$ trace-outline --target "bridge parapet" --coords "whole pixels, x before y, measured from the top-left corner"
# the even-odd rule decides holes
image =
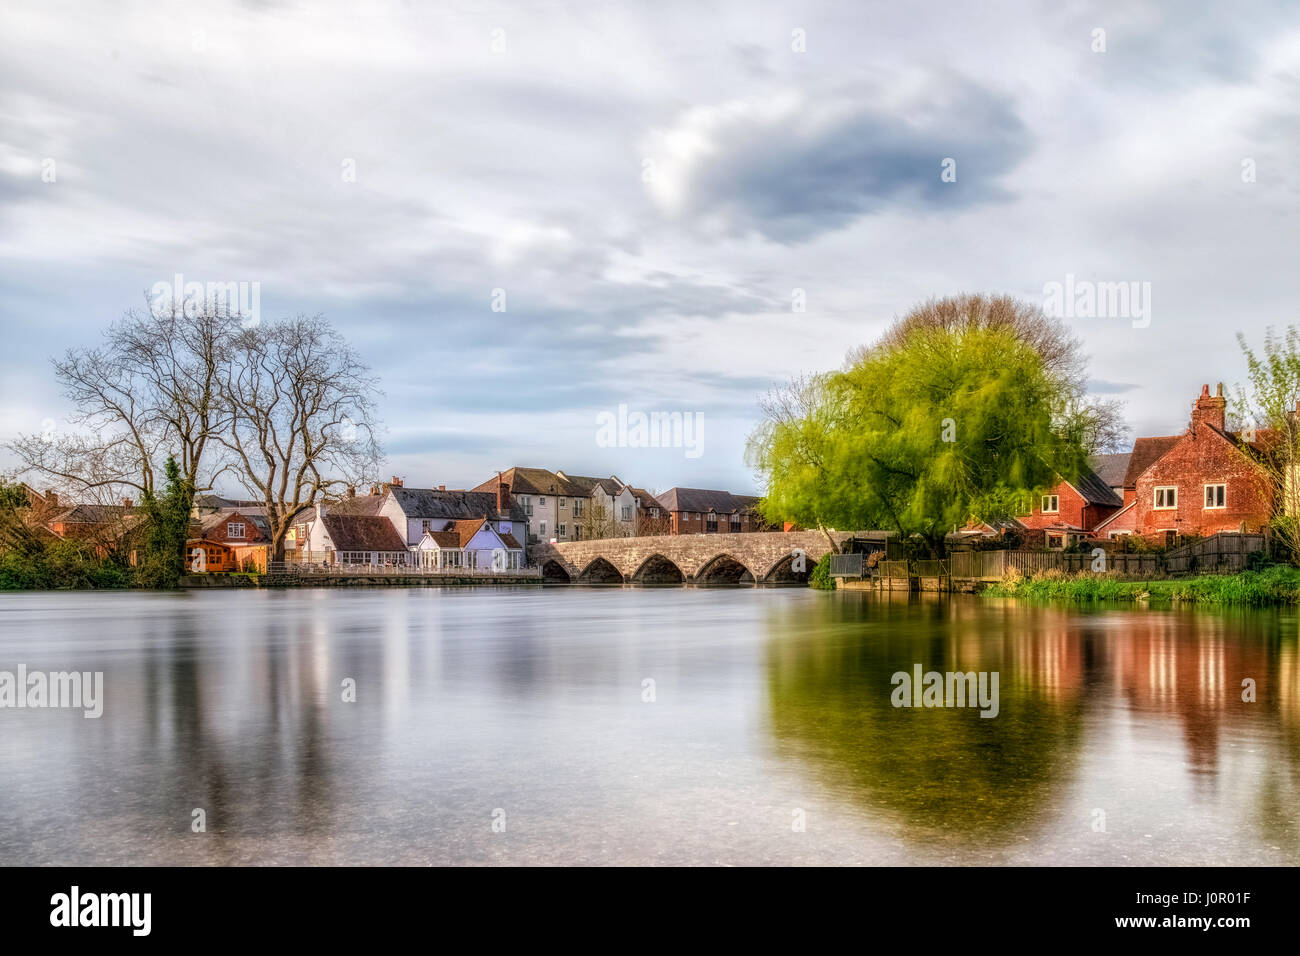
[[[539,544],[530,548],[530,563],[542,567],[544,579],[574,583],[711,585],[716,584],[750,584],[764,586],[803,580],[818,560],[832,549],[825,534],[817,531],[797,531],[630,537]],[[837,548],[854,533],[850,532],[829,532]],[[802,572],[793,568],[798,551],[804,554]]]

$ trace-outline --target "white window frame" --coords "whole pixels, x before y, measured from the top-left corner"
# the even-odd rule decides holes
[[[1204,510],[1222,510],[1226,509],[1226,482],[1206,483],[1203,489],[1205,501]],[[1223,503],[1215,504],[1209,504],[1210,494],[1213,489],[1219,489],[1221,493],[1217,496]]]
[[[231,539],[246,539],[246,522],[228,522],[227,527],[227,537]]]
[[[559,523],[557,527],[557,537],[564,538],[567,534],[567,525],[563,523]]]
[[[545,537],[547,532],[546,530],[547,526],[546,520],[539,521],[539,536]]]
[[[545,506],[546,502],[545,496],[539,496],[539,506]]]
[[[1041,509],[1042,513],[1049,514],[1059,513],[1059,495],[1042,495]],[[1052,502],[1052,506],[1048,507],[1048,502]]]
[[[1156,486],[1153,490],[1153,510],[1176,510],[1178,506],[1178,486],[1174,485],[1172,486]],[[1168,492],[1173,492],[1172,499],[1172,503],[1169,503],[1170,497]],[[1162,497],[1166,503],[1160,504]],[[1162,492],[1166,493],[1162,496]]]

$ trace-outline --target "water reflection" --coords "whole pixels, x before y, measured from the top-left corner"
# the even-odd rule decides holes
[[[1225,612],[1068,609],[1001,602],[847,595],[823,605],[814,623],[801,629],[774,619],[767,666],[773,732],[784,756],[804,762],[826,782],[874,813],[890,814],[910,838],[980,846],[1036,840],[1035,830],[1057,828],[1072,791],[1089,788],[1089,773],[1124,779],[1120,799],[1092,786],[1095,806],[1123,819],[1129,794],[1148,787],[1146,821],[1164,807],[1185,811],[1188,804],[1221,817],[1221,832],[1245,821],[1268,840],[1296,849],[1294,797],[1299,789],[1296,624],[1294,612]],[[927,671],[998,671],[1001,675],[1001,714],[990,721],[973,708],[897,709],[890,702],[890,675],[919,663]],[[1255,680],[1256,701],[1243,701],[1243,679]]]
[[[1300,670],[1295,613],[1087,612],[986,601],[785,591],[524,590],[0,595],[0,666],[105,671],[105,714],[97,721],[66,711],[0,710],[0,863],[981,863],[1295,863],[1300,857],[1293,819],[1300,791]],[[890,704],[891,674],[920,664],[925,670],[1000,672],[999,716],[984,720],[977,709],[897,709]],[[490,830],[497,807],[510,815],[506,834]],[[1257,703],[1240,701],[1245,677],[1256,680]],[[206,813],[206,833],[191,830],[195,808]],[[356,703],[343,701],[343,681],[356,681]],[[1105,811],[1105,832],[1090,827],[1098,809]]]

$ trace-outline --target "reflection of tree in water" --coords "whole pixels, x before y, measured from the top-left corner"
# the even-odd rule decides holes
[[[1023,655],[1025,618],[1005,621],[995,608],[980,613],[970,602],[919,602],[872,598],[870,602],[832,600],[801,609],[799,620],[776,618],[767,656],[772,729],[781,752],[808,764],[831,789],[847,791],[855,802],[900,821],[912,837],[977,843],[1014,841],[1053,810],[1053,796],[1063,790],[1080,750],[1083,695],[1079,693],[1088,659],[1082,648],[1090,638],[1077,634],[1061,660],[1037,652]],[[911,670],[916,662],[926,671],[1000,671],[1000,712],[996,718],[980,718],[978,708],[894,708],[890,699],[893,673]],[[1051,629],[1034,637],[1053,642]],[[1059,648],[1068,647],[1061,630]]]

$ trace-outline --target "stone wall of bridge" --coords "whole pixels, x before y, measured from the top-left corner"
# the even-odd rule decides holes
[[[704,586],[734,584],[769,586],[806,581],[807,575],[820,558],[831,550],[825,535],[816,531],[739,533],[617,538],[539,544],[529,547],[529,563],[542,567],[544,580],[555,583]],[[797,551],[804,553],[804,571],[793,570]],[[849,532],[830,532],[837,546],[853,533]]]

